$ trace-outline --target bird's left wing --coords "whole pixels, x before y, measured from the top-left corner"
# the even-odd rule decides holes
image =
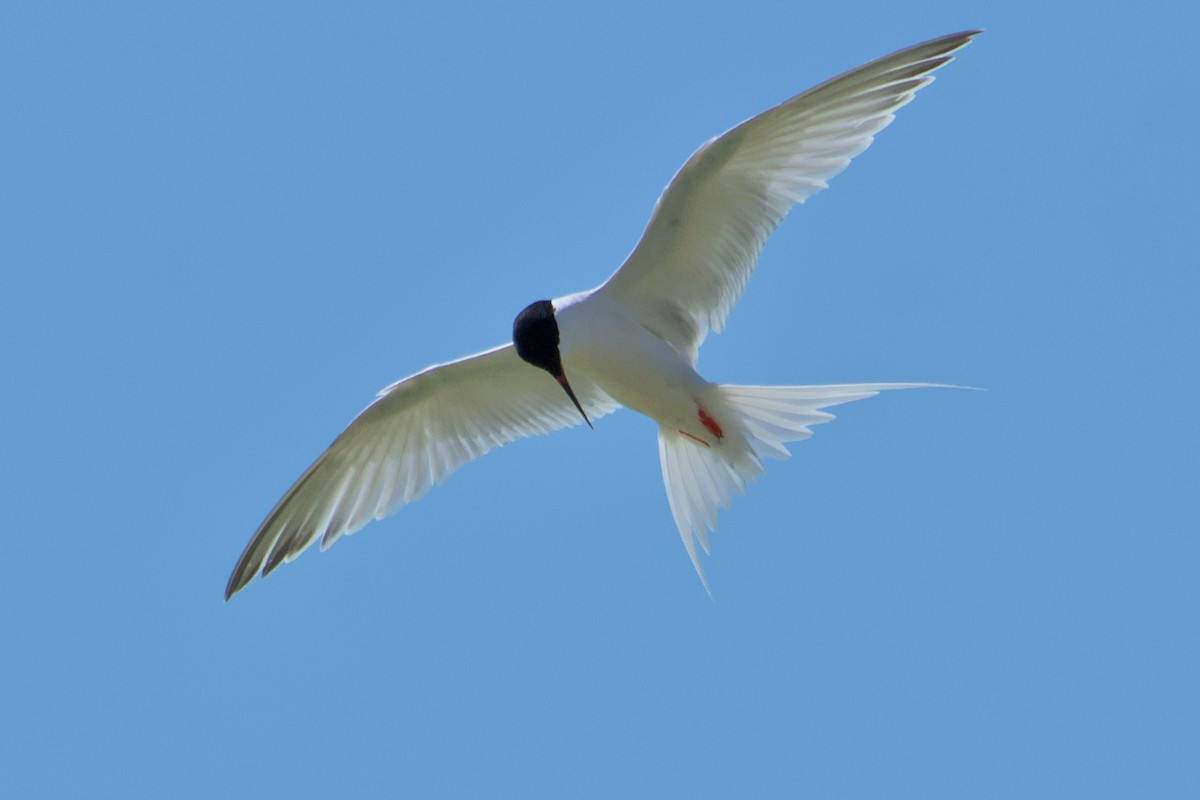
[[[355,533],[373,519],[380,519],[423,496],[435,484],[441,484],[458,467],[518,438],[547,433],[582,423],[582,418],[553,376],[520,360],[511,343],[460,360],[432,367],[389,386],[370,404],[290,488],[259,527],[242,554],[226,586],[226,600],[261,572],[265,576],[282,563],[292,560],[320,536],[323,550],[343,534]],[[583,375],[570,375],[571,383],[586,412],[595,419],[620,406]]]
[[[683,165],[658,200],[642,238],[621,268],[599,289],[635,309],[644,325],[693,360],[709,329],[719,331],[748,281],[765,240],[794,205],[827,187],[825,182],[842,171],[893,118],[893,113],[933,79],[931,73],[952,60],[950,54],[968,44],[980,31],[969,31],[935,39],[888,55],[823,83],[707,142]]]

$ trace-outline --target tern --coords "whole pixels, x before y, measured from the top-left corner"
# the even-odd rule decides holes
[[[706,142],[684,163],[657,201],[640,241],[617,271],[596,289],[530,304],[515,317],[511,342],[449,363],[438,364],[388,386],[295,482],[256,530],[228,579],[226,601],[260,572],[264,577],[320,539],[321,549],[416,500],[464,464],[517,439],[591,422],[624,405],[658,422],[658,449],[669,508],[698,577],[711,596],[697,547],[709,553],[708,531],[716,531],[718,513],[764,471],[764,458],[789,458],[786,444],[810,437],[812,426],[834,418],[822,409],[877,395],[880,391],[931,385],[916,382],[803,386],[742,386],[711,383],[697,372],[698,351],[710,331],[718,332],[749,280],[765,241],[792,208],[826,187],[920,89],[981,31],[964,31],[903,49],[820,84]]]

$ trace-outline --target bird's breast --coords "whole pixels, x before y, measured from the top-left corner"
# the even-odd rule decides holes
[[[617,402],[674,428],[695,427],[699,403],[709,384],[696,372],[691,363],[668,344],[646,328],[622,306],[595,296],[559,309],[557,315],[560,337],[560,351],[568,378],[575,372],[582,373],[595,382]]]

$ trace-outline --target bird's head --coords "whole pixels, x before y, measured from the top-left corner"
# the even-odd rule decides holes
[[[591,423],[567,380],[562,364],[559,348],[560,336],[553,305],[550,300],[539,300],[529,305],[516,316],[513,327],[513,342],[517,353],[521,359],[550,373],[565,391],[590,427]]]

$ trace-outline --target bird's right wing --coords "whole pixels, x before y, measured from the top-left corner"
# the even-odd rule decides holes
[[[979,31],[967,31],[912,46],[833,78],[737,126],[699,148],[673,178],[657,202],[643,236],[622,267],[599,290],[635,309],[644,325],[693,360],[709,329],[719,332],[749,279],[765,241],[792,207],[820,191],[893,120],[893,113],[933,80],[932,73],[952,60],[951,54],[969,43]]]
[[[373,519],[380,519],[423,496],[435,484],[441,484],[458,467],[518,438],[547,433],[582,423],[582,418],[552,375],[521,360],[510,343],[454,362],[434,366],[385,388],[283,496],[255,533],[239,559],[226,587],[226,600],[242,588],[260,571],[264,576],[282,563],[292,560],[320,536],[323,550],[343,534],[355,533]],[[583,375],[570,375],[571,384],[586,412],[596,419],[620,406]]]

